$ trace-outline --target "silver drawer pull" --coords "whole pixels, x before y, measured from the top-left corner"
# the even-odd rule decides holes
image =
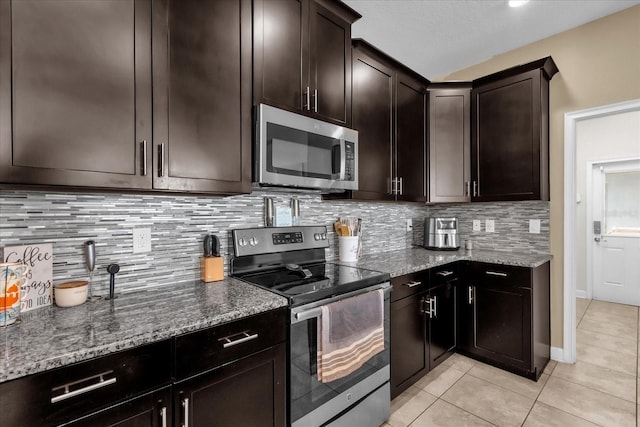
[[[182,427],[189,427],[189,400],[188,398],[184,398],[182,402],[182,405],[184,409],[184,421],[182,425]]]
[[[486,273],[487,275],[503,277],[507,277],[509,275],[506,273],[490,271],[486,271]]]
[[[241,333],[242,337],[235,340],[231,338],[236,336],[238,334],[227,337],[219,339],[220,342],[223,342],[223,348],[227,348],[249,341],[253,340],[258,338],[258,334],[249,334],[249,331],[245,331]]]
[[[436,273],[439,276],[443,277],[447,277],[453,274],[453,271],[440,271]]]
[[[404,283],[404,285],[410,288],[421,285],[423,283],[420,281],[411,281],[413,282]]]
[[[95,390],[102,388],[115,383],[117,381],[116,377],[110,378],[105,380],[103,376],[114,373],[112,371],[107,371],[92,377],[90,377],[53,388],[52,391],[64,389],[64,393],[60,395],[51,398],[51,403],[55,403]],[[90,381],[92,380],[99,380],[97,382],[76,390],[70,391],[71,386],[84,382]]]

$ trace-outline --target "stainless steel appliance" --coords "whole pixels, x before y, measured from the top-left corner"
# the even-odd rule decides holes
[[[458,233],[458,222],[456,218],[442,218],[432,217],[425,219],[424,238],[424,247],[429,249],[438,250],[456,250],[460,248]]]
[[[279,186],[317,189],[332,192],[358,189],[358,133],[354,130],[261,104],[257,107],[254,158],[254,182],[260,186]]]
[[[234,254],[231,263],[231,272],[233,276],[281,295],[289,299],[290,323],[288,353],[288,380],[289,424],[294,427],[327,425],[332,426],[367,427],[380,425],[390,416],[389,313],[390,274],[325,262],[325,248],[329,247],[326,226],[300,226],[295,227],[237,229],[232,231]],[[384,289],[384,350],[370,358],[364,365],[346,376],[328,383],[319,381],[317,373],[318,325],[321,318],[322,307],[331,303],[380,289]]]

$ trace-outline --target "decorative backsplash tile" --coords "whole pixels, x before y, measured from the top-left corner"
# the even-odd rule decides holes
[[[477,248],[504,249],[516,248],[520,251],[548,252],[548,202],[488,203],[439,206],[347,201],[323,201],[318,193],[256,192],[249,195],[221,197],[182,195],[117,194],[107,193],[55,193],[16,191],[1,191],[0,196],[0,246],[42,243],[53,243],[53,270],[54,284],[69,280],[89,279],[84,261],[83,244],[86,240],[95,240],[97,259],[93,279],[94,293],[107,294],[109,277],[105,266],[117,262],[122,267],[116,278],[116,292],[141,290],[145,288],[199,279],[199,260],[204,236],[209,232],[219,236],[227,270],[231,246],[230,229],[263,226],[263,196],[270,196],[277,206],[288,206],[292,195],[300,199],[301,225],[327,225],[331,244],[326,256],[330,259],[337,258],[337,238],[331,225],[339,217],[350,216],[363,218],[363,253],[375,253],[421,245],[423,240],[423,225],[425,216],[457,216],[460,221],[461,242],[470,237]],[[133,228],[151,228],[152,253],[132,254],[132,232]],[[471,233],[471,219],[495,219],[496,233]],[[528,234],[529,218],[542,219],[542,234]],[[413,221],[414,232],[406,232],[406,221],[409,217]]]

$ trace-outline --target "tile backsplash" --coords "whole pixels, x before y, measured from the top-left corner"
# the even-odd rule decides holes
[[[222,197],[179,195],[88,193],[54,193],[23,191],[1,191],[0,196],[0,246],[42,243],[52,243],[54,257],[53,274],[55,283],[89,278],[84,264],[83,243],[87,240],[95,240],[97,259],[93,280],[94,293],[105,294],[108,288],[107,264],[118,263],[122,267],[116,278],[116,292],[141,290],[146,288],[199,279],[199,263],[204,235],[214,233],[220,237],[226,271],[231,248],[230,229],[263,226],[263,196],[273,197],[276,206],[289,206],[290,197],[295,196],[301,201],[301,225],[327,225],[331,244],[326,257],[336,258],[337,238],[330,224],[340,216],[355,216],[363,219],[363,252],[367,254],[407,248],[414,244],[421,245],[423,240],[423,223],[426,216],[458,216],[462,241],[471,238],[477,248],[525,251],[544,253],[549,251],[549,215],[548,202],[513,202],[447,205],[443,206],[345,201],[323,201],[320,195],[315,193],[255,192],[249,195]],[[132,232],[134,228],[151,228],[152,252],[132,254]],[[471,219],[495,219],[496,233],[471,232]],[[541,219],[541,234],[528,234],[528,219]],[[406,219],[412,219],[414,232],[406,232]]]

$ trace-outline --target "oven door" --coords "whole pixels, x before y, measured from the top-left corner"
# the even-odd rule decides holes
[[[358,419],[367,418],[361,425],[381,425],[389,416],[390,399],[388,383],[390,375],[389,360],[389,296],[391,287],[388,282],[326,300],[291,309],[290,344],[289,396],[290,420],[292,427],[303,426],[319,426],[330,422],[341,426],[339,419],[343,417],[353,419],[354,412],[358,412],[357,403],[376,402],[362,409]],[[384,308],[384,334],[385,350],[372,357],[361,367],[347,376],[328,383],[319,382],[317,374],[317,327],[322,305],[378,289],[385,289]]]
[[[276,185],[335,190],[357,190],[357,132],[352,130],[261,104],[258,109],[258,127],[256,131],[256,162],[255,171],[258,182],[263,185]]]

